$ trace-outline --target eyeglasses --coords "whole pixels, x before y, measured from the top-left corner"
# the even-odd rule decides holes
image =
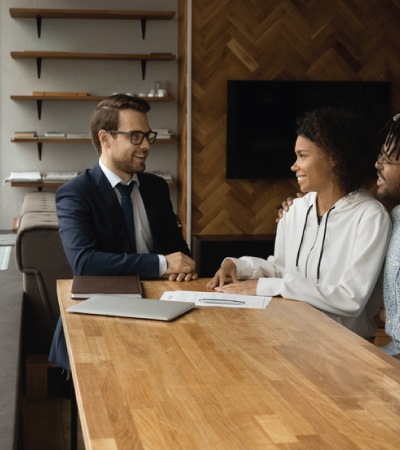
[[[396,165],[400,165],[400,162],[397,162],[390,160],[388,156],[382,151],[378,154],[377,161],[377,163],[380,164]]]
[[[105,130],[111,134],[118,134],[129,135],[131,143],[135,145],[141,145],[145,137],[148,141],[151,145],[152,144],[156,141],[157,134],[158,133],[151,130],[147,132],[137,131],[127,131],[129,132],[110,130]]]

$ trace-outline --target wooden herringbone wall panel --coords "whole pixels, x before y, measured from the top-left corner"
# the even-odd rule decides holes
[[[177,182],[178,202],[178,216],[182,225],[183,235],[187,240],[186,231],[187,223],[186,216],[187,210],[186,201],[188,193],[187,188],[187,159],[186,155],[187,137],[187,97],[188,93],[186,88],[187,66],[187,35],[188,19],[187,0],[179,0],[178,3],[178,58],[178,84],[179,88],[178,97],[178,128],[179,132],[178,153],[178,178]]]
[[[296,194],[297,184],[294,178],[289,180],[225,180],[226,139],[226,83],[228,79],[349,80],[388,80],[393,82],[394,97],[393,102],[395,110],[400,110],[400,0],[377,0],[193,0],[193,65],[192,116],[193,152],[192,234],[267,234],[275,232],[275,219],[278,205],[288,196]],[[243,152],[247,144],[243,141]]]

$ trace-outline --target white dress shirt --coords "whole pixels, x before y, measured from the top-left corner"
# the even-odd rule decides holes
[[[115,191],[120,203],[121,201],[121,195],[116,187],[118,183],[125,184],[135,183],[131,196],[134,216],[135,234],[136,247],[137,253],[152,253],[154,250],[154,243],[144,205],[139,189],[139,182],[136,172],[132,177],[130,181],[126,183],[117,175],[107,168],[100,158],[99,163],[101,169]],[[166,259],[164,255],[158,255],[159,259],[159,269],[160,277],[165,274],[167,267]]]

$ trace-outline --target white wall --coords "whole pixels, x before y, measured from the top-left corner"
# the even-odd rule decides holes
[[[41,38],[37,38],[36,19],[13,19],[9,13],[9,8],[111,9],[124,10],[168,10],[177,11],[177,0],[40,0],[2,0],[0,7],[0,181],[4,180],[11,171],[81,171],[94,165],[98,156],[90,144],[43,144],[42,161],[38,159],[36,143],[10,143],[15,130],[35,130],[40,133],[57,130],[73,133],[88,133],[89,117],[96,106],[96,102],[42,102],[42,119],[37,118],[36,101],[12,101],[9,95],[27,95],[35,91],[85,91],[93,95],[107,95],[116,92],[148,92],[156,80],[168,80],[171,93],[177,96],[177,62],[147,62],[146,80],[142,80],[140,62],[132,61],[43,60],[41,78],[37,78],[35,59],[11,59],[10,51],[37,50],[107,53],[135,53],[168,52],[177,54],[177,17],[170,21],[148,21],[145,41],[141,36],[140,21],[122,20],[43,19]],[[9,182],[0,188],[0,230],[11,230],[13,217],[18,216],[23,198],[33,188],[12,188]],[[147,169],[169,171],[175,178],[177,171],[177,150],[175,144],[157,144],[152,147],[152,152],[148,160]],[[169,128],[177,133],[177,111],[176,102],[152,103],[149,118],[151,128]],[[175,188],[170,188],[174,207],[176,203]]]

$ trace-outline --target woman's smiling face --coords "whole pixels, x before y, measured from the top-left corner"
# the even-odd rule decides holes
[[[297,138],[295,146],[295,153],[297,158],[291,169],[296,175],[300,188],[301,192],[320,192],[329,188],[334,185],[333,162],[330,157],[324,152],[312,141],[300,135]]]

